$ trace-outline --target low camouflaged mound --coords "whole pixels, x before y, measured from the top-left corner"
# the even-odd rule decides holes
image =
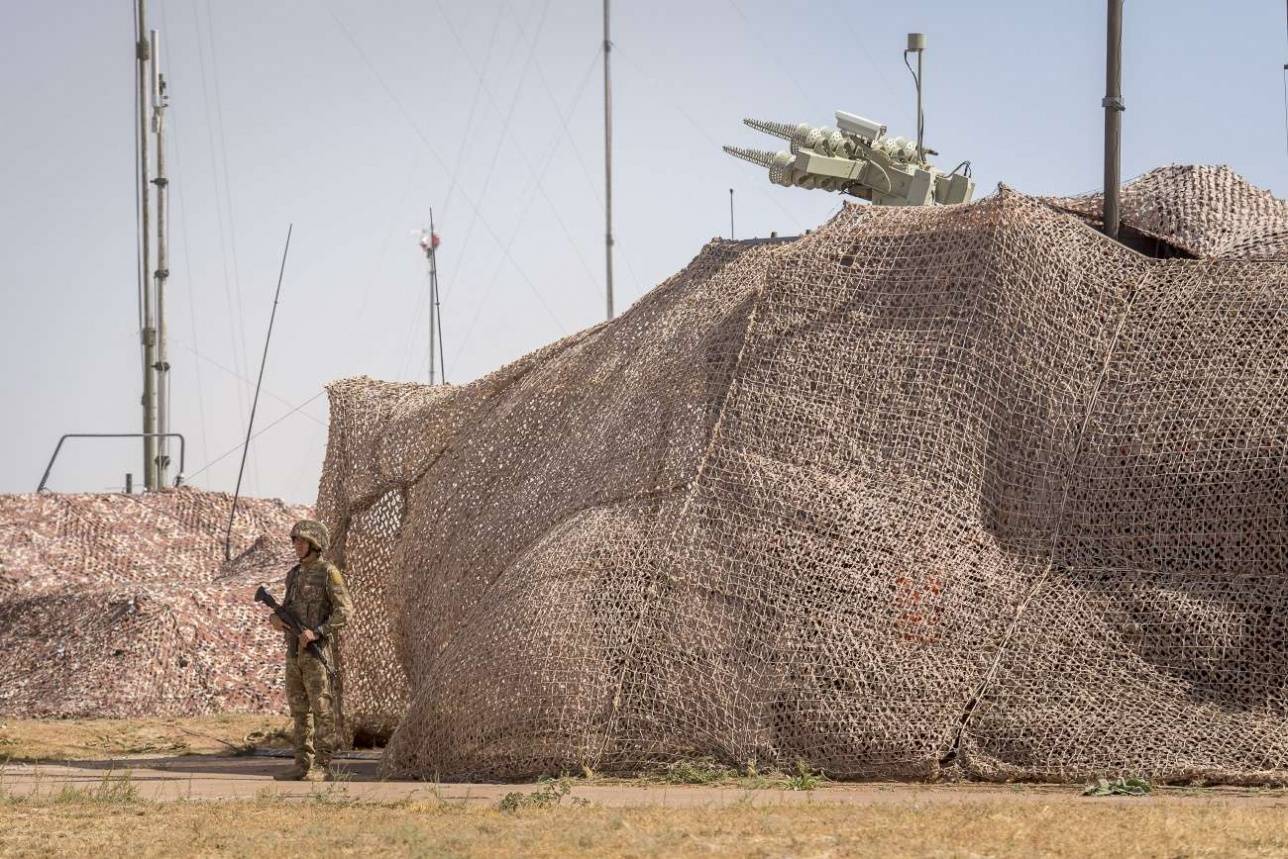
[[[1005,189],[975,204],[931,209],[849,206],[815,233],[783,243],[712,241],[691,264],[615,320],[561,341],[468,386],[431,388],[354,378],[331,385],[331,432],[318,503],[359,604],[345,655],[345,713],[359,731],[393,732],[383,763],[388,773],[452,779],[521,777],[565,771],[627,772],[706,755],[730,764],[791,769],[798,760],[833,777],[1081,780],[1106,773],[1250,783],[1288,780],[1288,265],[1247,250],[1286,213],[1279,200],[1261,218],[1186,211],[1235,198],[1233,192],[1193,196],[1221,171],[1173,170],[1134,211],[1179,211],[1174,231],[1191,249],[1229,248],[1204,259],[1150,258],[1105,238],[1060,204]],[[1207,241],[1202,225],[1234,223],[1240,236]]]
[[[231,496],[183,488],[138,495],[108,494],[66,494],[0,495],[0,668],[0,714],[15,717],[107,717],[181,716],[228,712],[283,712],[282,636],[268,628],[266,609],[251,602],[258,583],[269,583],[281,596],[281,584],[295,557],[287,536],[294,521],[309,515],[309,509],[264,499],[240,499],[233,535],[234,560],[224,563],[224,536]]]
[[[1268,191],[1253,186],[1227,166],[1171,165],[1153,170],[1124,185],[1120,202],[1120,216],[1126,240],[1146,238],[1162,246],[1164,255],[1194,258],[1288,259],[1288,208]],[[1072,198],[1051,198],[1049,202],[1100,229],[1103,223],[1103,194],[1096,193]]]

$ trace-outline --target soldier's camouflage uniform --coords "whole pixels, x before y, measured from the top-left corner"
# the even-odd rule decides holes
[[[324,770],[329,765],[336,742],[336,720],[333,682],[324,663],[300,647],[297,636],[287,632],[286,687],[289,706],[294,723],[295,765],[301,772],[308,772],[315,767]],[[320,557],[328,542],[325,528],[318,523],[307,522],[299,524],[291,536],[301,536],[319,550],[291,570],[287,575],[284,607],[320,636],[318,643],[331,666],[336,666],[334,637],[345,625],[352,612],[352,603],[341,573],[337,567]]]

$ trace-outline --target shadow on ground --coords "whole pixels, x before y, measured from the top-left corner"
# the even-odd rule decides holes
[[[45,762],[64,764],[80,769],[102,772],[147,771],[202,776],[225,775],[248,777],[270,776],[291,766],[293,761],[289,754],[267,756],[255,754],[239,756],[187,755],[147,757],[127,757],[57,761]],[[346,781],[359,782],[383,781],[379,774],[379,762],[377,753],[361,753],[357,755],[345,755],[334,760],[333,767]]]

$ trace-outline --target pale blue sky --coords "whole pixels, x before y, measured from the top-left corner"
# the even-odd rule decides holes
[[[256,427],[265,428],[343,375],[416,380],[425,376],[425,273],[413,233],[433,204],[442,237],[441,274],[448,379],[465,382],[564,334],[598,322],[603,312],[601,22],[598,0],[417,0],[149,0],[171,91],[172,254],[170,295],[175,428],[189,436],[189,474],[238,446],[244,428],[287,223],[296,230]],[[723,155],[719,143],[776,147],[739,123],[743,115],[827,124],[837,108],[879,119],[904,136],[913,132],[913,94],[901,56],[906,31],[927,32],[927,143],[941,152],[942,167],[972,158],[981,196],[1001,181],[1032,194],[1094,190],[1101,177],[1104,2],[905,1],[617,0],[614,6],[615,211],[619,310],[686,263],[709,238],[728,230],[728,187],[736,188],[738,236],[796,232],[822,222],[841,200],[833,195],[770,186],[761,171]],[[134,245],[132,20],[129,0],[0,1],[0,258],[4,259],[0,332],[0,492],[30,492],[61,432],[138,430],[140,394]],[[1281,65],[1288,59],[1283,3],[1258,0],[1221,3],[1126,0],[1123,175],[1171,162],[1225,163],[1281,196],[1288,179]],[[245,487],[252,494],[313,501],[326,437],[324,396],[257,437]],[[50,484],[57,490],[96,491],[121,486],[125,471],[140,472],[138,445],[122,441],[84,444],[61,459]],[[193,477],[198,486],[232,490],[238,458],[234,453]]]

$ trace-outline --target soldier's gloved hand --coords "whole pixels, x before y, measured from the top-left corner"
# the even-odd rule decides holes
[[[302,649],[306,647],[309,643],[318,639],[318,637],[311,629],[306,629],[301,632],[298,638],[299,646]]]
[[[280,619],[276,614],[270,614],[269,619],[270,625],[276,630],[282,632],[288,631],[288,627]]]

